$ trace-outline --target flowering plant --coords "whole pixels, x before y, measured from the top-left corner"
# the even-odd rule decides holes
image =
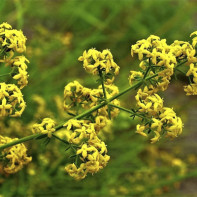
[[[151,143],[155,143],[164,136],[171,138],[175,138],[182,133],[183,125],[181,118],[176,115],[175,111],[171,108],[164,106],[164,102],[158,93],[167,89],[171,79],[178,72],[180,72],[188,77],[189,84],[183,87],[187,95],[197,95],[197,69],[196,65],[197,61],[196,55],[197,32],[190,34],[193,36],[192,43],[175,40],[172,44],[168,45],[165,39],[161,39],[157,36],[151,35],[146,39],[140,40],[135,44],[131,46],[131,56],[137,54],[140,62],[138,71],[130,71],[129,80],[130,86],[121,92],[114,82],[116,77],[119,73],[120,68],[115,62],[112,53],[107,48],[101,52],[95,49],[90,49],[81,55],[78,60],[83,62],[84,69],[89,73],[100,78],[98,80],[99,85],[96,89],[92,89],[85,87],[77,81],[71,82],[66,85],[64,89],[64,109],[71,118],[58,125],[55,120],[47,117],[43,119],[40,123],[33,124],[32,129],[33,134],[19,139],[15,138],[14,139],[4,136],[0,136],[1,165],[1,172],[7,174],[15,173],[20,170],[23,166],[30,162],[32,158],[27,156],[27,149],[23,143],[30,140],[45,138],[48,143],[52,138],[56,139],[64,144],[66,149],[71,154],[72,162],[65,166],[65,171],[71,176],[78,180],[85,178],[88,173],[94,174],[105,167],[110,159],[105,142],[100,138],[99,133],[122,111],[127,112],[132,119],[137,118],[141,121],[136,127],[136,133],[146,137],[153,134],[151,139]],[[0,25],[0,63],[12,69],[9,73],[1,76],[7,76],[14,82],[7,84],[7,82],[0,83],[0,117],[14,117],[21,116],[26,106],[21,90],[27,85],[28,81],[27,65],[25,64],[30,62],[23,56],[17,55],[24,52],[26,48],[25,46],[26,38],[21,31],[14,30],[9,24],[4,23]],[[131,90],[137,90],[136,97],[136,109],[127,109],[121,106],[119,98]],[[181,70],[181,66],[185,66],[188,68],[186,74]]]

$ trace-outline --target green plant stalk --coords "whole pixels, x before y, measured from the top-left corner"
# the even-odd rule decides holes
[[[74,117],[74,119],[81,119],[94,112],[95,111],[108,104],[115,99],[121,96],[126,93],[142,84],[142,81],[140,81],[138,82],[124,90],[118,94],[110,98],[94,107]],[[0,151],[6,148],[8,148],[15,145],[28,141],[32,140],[36,138],[42,137],[43,136],[47,134],[35,134],[25,137],[22,138],[0,146]],[[55,131],[57,131],[61,129],[66,122],[64,122],[55,127]],[[152,75],[151,77],[147,77],[146,80],[153,77]],[[156,74],[153,76],[157,76],[157,74]]]
[[[40,135],[42,134],[33,134],[29,136],[27,136],[22,138],[11,142],[3,145],[1,146],[0,147],[0,151],[11,146],[19,144],[27,141],[32,140],[43,135],[46,135],[44,134]]]
[[[92,108],[74,117],[74,119],[81,119],[95,111],[104,106],[109,104],[109,103],[115,99],[116,99],[133,89],[134,89],[142,85],[144,81],[149,80],[159,75],[157,73],[153,75],[145,78],[129,87],[124,90],[118,94],[112,97]],[[35,139],[43,136],[47,134],[32,134],[34,135],[27,136],[22,138],[0,146],[0,151],[1,151],[6,148],[8,148],[15,145],[28,141]],[[55,127],[55,131],[57,131],[61,129],[66,122],[64,122]],[[187,60],[184,60],[184,61],[178,64],[177,65],[174,69],[175,69],[181,65],[187,62]]]
[[[178,64],[177,65],[174,69],[176,70],[177,68],[187,62],[188,60],[187,59],[183,61]]]
[[[109,105],[115,108],[119,109],[128,113],[132,114],[141,118],[144,118],[144,116],[139,114],[137,114],[130,110],[122,107],[120,106],[115,105],[110,103]]]
[[[100,78],[101,78],[101,83],[103,91],[104,97],[106,99],[107,99],[106,92],[105,88],[104,83],[103,73],[101,69],[99,68],[98,70]]]
[[[9,73],[4,74],[0,75],[0,77],[2,77],[12,75]]]

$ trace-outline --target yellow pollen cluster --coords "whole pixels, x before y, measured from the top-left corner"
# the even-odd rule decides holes
[[[21,169],[22,169],[24,165],[29,164],[27,163],[31,162],[32,158],[27,156],[27,149],[24,144],[18,144],[8,148],[7,148],[2,151],[3,161],[4,161],[2,165],[3,172],[8,174],[12,174],[17,172]],[[17,140],[17,138],[12,139],[8,137],[6,137],[0,136],[0,145],[3,145],[11,142]]]
[[[37,123],[32,126],[32,132],[34,133],[38,133],[47,134],[47,135],[50,139],[52,136],[52,134],[55,130],[55,121],[49,118],[44,118],[40,124],[37,124]]]

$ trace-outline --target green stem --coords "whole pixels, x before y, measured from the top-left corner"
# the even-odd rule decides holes
[[[118,94],[110,98],[94,107],[74,117],[76,119],[81,119],[87,116],[93,112],[104,106],[108,104],[115,99],[116,99],[126,93],[133,89],[137,88],[138,87],[142,84],[142,81],[140,81],[136,83],[124,90]],[[9,143],[5,144],[1,146],[0,147],[0,151],[6,148],[8,148],[14,145],[15,145],[38,138],[43,136],[46,134],[34,134],[29,136],[21,138],[22,139],[15,140]],[[55,131],[57,131],[61,129],[66,122],[64,122],[55,127]],[[155,74],[153,75],[148,77],[144,80],[148,80],[157,76],[159,74]]]
[[[115,105],[110,103],[109,105],[115,108],[117,108],[128,113],[132,114],[141,118],[144,118],[144,116],[140,114],[135,113],[132,111],[128,109],[124,108],[120,106]]]
[[[101,67],[98,68],[100,79],[101,77],[101,83],[103,91],[104,97],[106,99],[107,99],[106,92],[104,84],[103,72],[102,71],[100,68]]]
[[[67,144],[70,144],[66,141],[60,138],[54,134],[51,135],[54,137],[65,144],[69,145]]]
[[[32,140],[38,137],[45,135],[46,134],[32,134],[34,135],[27,136],[17,140],[11,142],[3,145],[1,147],[0,145],[0,150],[2,150],[9,147],[22,143],[27,141]]]
[[[176,70],[177,68],[188,61],[187,59],[183,61],[178,64],[177,65],[174,69]]]
[[[185,72],[184,72],[178,68],[174,69],[185,75]]]
[[[190,76],[187,78],[189,79],[189,83],[192,84],[192,82]]]
[[[135,89],[141,85],[142,85],[143,81],[145,80],[149,80],[159,75],[157,73],[151,76],[147,77],[144,79],[138,82],[127,88],[118,94],[112,97],[92,108],[74,117],[76,119],[81,119],[87,116],[93,112],[104,106],[108,104],[115,99],[116,99],[121,96],[133,89]],[[15,145],[38,138],[43,136],[46,134],[32,134],[34,135],[27,136],[17,140],[15,140],[9,143],[5,144],[1,146],[0,147],[0,151],[6,148],[8,148]],[[55,131],[57,131],[61,129],[65,123],[64,121],[63,123],[62,123],[55,127]],[[175,69],[181,65],[187,62],[187,60],[184,61],[178,64],[175,68]],[[56,137],[57,139],[57,136]]]
[[[0,75],[0,77],[11,75],[10,73],[8,73]]]
[[[149,59],[149,66],[146,71],[144,75],[143,79],[145,79],[151,67],[150,58]]]

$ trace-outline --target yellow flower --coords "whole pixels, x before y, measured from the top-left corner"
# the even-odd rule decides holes
[[[7,114],[12,114],[12,109],[13,111],[12,107],[14,107],[10,104],[5,103],[7,102],[6,98],[3,98],[2,103],[0,106],[0,112],[1,116],[7,116]]]
[[[79,148],[77,151],[77,154],[82,154],[82,156],[84,159],[88,156],[88,152],[96,152],[97,154],[97,149],[95,147],[91,146],[88,147],[87,144],[83,144],[80,150]]]
[[[84,168],[84,164],[82,163],[78,169],[74,163],[72,164],[68,164],[65,168],[65,170],[69,175],[77,180],[80,180],[85,178],[87,173]]]
[[[105,143],[102,141],[96,136],[94,138],[90,139],[77,150],[75,154],[80,155],[80,159],[82,163],[80,164],[79,168],[74,164],[70,164],[65,167],[65,169],[68,173],[68,174],[76,179],[84,179],[87,173],[91,173],[92,174],[97,172],[101,169],[106,166],[110,158],[111,157],[107,155],[107,149]]]
[[[27,80],[29,75],[28,74],[26,70],[27,70],[27,66],[26,62],[29,63],[29,61],[23,56],[16,56],[15,58],[10,61],[11,65],[16,68],[16,69],[18,73],[14,73],[13,78],[13,79],[18,80],[18,85],[20,86],[20,90],[21,89],[27,85],[28,84],[28,80]]]
[[[7,88],[7,84],[5,83],[1,83],[0,86],[1,87],[0,90],[0,99],[5,98],[3,97],[8,97],[9,95]]]
[[[1,24],[0,25],[0,32],[5,30],[6,29],[12,29],[12,26],[6,22],[5,22]]]
[[[148,95],[148,94],[142,91],[142,89],[139,89],[135,98],[136,98],[138,108],[139,107],[140,107],[139,111],[141,112],[145,112],[149,114],[150,115],[154,115],[158,113],[161,109],[163,106],[163,99],[157,94]]]
[[[81,128],[83,123],[83,122],[84,121],[75,119],[71,119],[67,121],[63,126],[67,128],[67,130],[71,130],[73,127],[77,128]]]
[[[108,49],[103,50],[102,52],[98,51],[95,49],[89,49],[88,51],[84,51],[83,55],[78,58],[79,61],[83,61],[83,65],[85,70],[88,72],[93,74],[94,75],[98,75],[99,73],[99,68],[106,74],[113,72],[116,76],[119,72],[119,66],[114,62],[113,57],[111,53]],[[109,80],[108,81],[109,83]]]
[[[64,127],[66,127],[65,136],[66,134],[67,140],[71,143],[78,144],[84,139],[93,139],[96,135],[96,133],[94,123],[88,123],[87,125],[86,121],[82,120],[79,120],[71,119],[67,121],[68,122],[64,124]]]
[[[138,78],[142,78],[143,77],[143,73],[135,71],[130,71],[129,80],[130,85],[132,85],[134,81]]]
[[[192,46],[195,47],[197,43],[197,31],[194,31],[194,32],[190,34],[190,37],[194,36],[192,40]]]
[[[151,139],[151,143],[155,143],[155,142],[159,141],[160,135],[158,131],[154,131],[155,135],[156,134],[154,138]]]
[[[195,35],[196,37],[197,35],[197,31],[195,31],[191,33],[190,36],[191,37]]]
[[[32,132],[34,133],[38,133],[47,134],[50,139],[52,136],[52,134],[55,130],[55,121],[49,118],[44,118],[40,124],[37,124],[37,123],[32,126]]]
[[[96,131],[98,132],[99,131],[107,125],[107,121],[108,121],[107,117],[103,116],[97,116],[96,115],[95,120],[94,126]]]
[[[147,128],[143,125],[138,124],[136,127],[136,133],[137,133],[145,137],[147,137],[147,135],[148,134],[144,133],[144,130]]]
[[[2,42],[3,46],[7,47],[8,49],[12,49],[12,50],[17,52],[19,53],[23,53],[26,49],[26,44],[25,46],[26,41],[26,37],[24,36],[22,31],[20,31],[13,29],[4,29],[6,30],[0,33],[0,37],[4,37],[4,38]]]
[[[1,102],[0,107],[0,116],[9,116],[16,117],[21,116],[26,106],[26,104],[23,99],[23,96],[20,90],[16,85],[12,84],[10,84],[0,83],[0,98]]]
[[[196,79],[197,77],[197,67],[195,67],[195,66],[192,62],[190,65],[190,68],[186,74],[186,76],[188,76],[193,75]]]
[[[3,170],[5,173],[12,174],[17,172],[22,169],[24,165],[28,164],[32,159],[32,158],[27,156],[27,149],[24,144],[18,144],[8,148],[4,149],[2,152],[3,155],[5,155],[5,162],[3,166]],[[3,145],[9,143],[13,141],[18,140],[18,138],[10,139],[12,138],[0,136],[0,145]]]
[[[153,122],[151,125],[151,126],[152,129],[156,128],[156,129],[160,134],[163,124],[160,120],[159,120],[155,118],[152,118]]]
[[[197,84],[195,83],[196,84],[192,84],[185,86],[184,85],[184,90],[186,93],[186,95],[197,95]]]

